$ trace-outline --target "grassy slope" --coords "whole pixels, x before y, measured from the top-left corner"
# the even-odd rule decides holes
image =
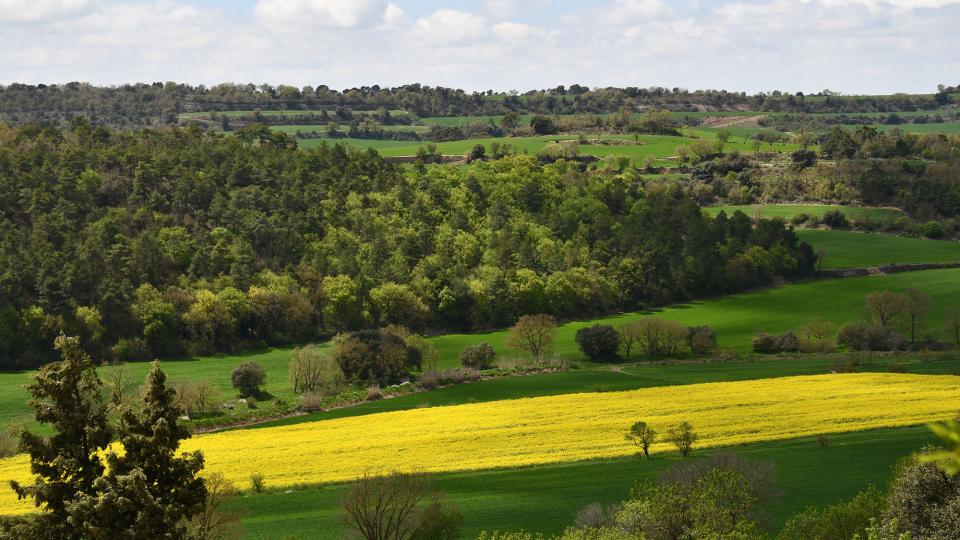
[[[480,530],[533,530],[555,533],[572,523],[578,509],[593,502],[614,503],[625,498],[636,480],[654,477],[656,473],[676,463],[677,458],[665,457],[648,462],[632,459],[593,461],[520,469],[436,475],[431,478],[437,487],[459,506],[465,518],[464,538],[475,537]],[[882,485],[888,480],[893,463],[933,440],[927,428],[917,427],[895,430],[881,430],[832,436],[828,447],[822,447],[811,438],[742,446],[734,450],[751,459],[771,461],[776,464],[776,477],[784,497],[765,506],[771,516],[767,527],[776,531],[789,516],[809,505],[823,505],[847,498],[870,485]],[[238,500],[237,506],[244,510],[248,538],[341,538],[343,534],[337,505],[345,490],[342,485],[246,496]]]
[[[893,263],[953,262],[960,261],[960,242],[906,237],[835,230],[798,230],[801,240],[808,242],[816,249],[823,249],[826,253],[824,268],[853,268],[875,266]]]
[[[717,331],[720,346],[748,352],[753,337],[760,332],[779,333],[796,328],[813,317],[820,316],[841,324],[858,318],[862,312],[864,296],[869,292],[887,289],[896,290],[915,287],[925,291],[934,299],[930,322],[931,330],[938,331],[948,306],[960,304],[960,270],[948,269],[869,277],[821,280],[730,296],[667,308],[657,312],[658,316],[680,321],[688,325],[709,324]],[[443,335],[433,339],[445,364],[450,364],[464,346],[481,341],[488,341],[502,356],[511,354],[504,345],[505,331],[483,333]],[[583,322],[572,322],[559,326],[556,337],[556,353],[563,358],[580,358],[573,336],[577,329],[596,323],[618,325],[643,315],[631,313]]]
[[[849,218],[880,220],[899,217],[904,214],[899,209],[867,207],[854,207],[833,205],[793,204],[759,204],[755,205],[726,205],[707,207],[703,208],[710,216],[716,216],[721,210],[730,215],[738,210],[751,217],[774,218],[782,218],[788,220],[793,217],[801,214],[805,214],[822,218],[829,211],[839,210]]]

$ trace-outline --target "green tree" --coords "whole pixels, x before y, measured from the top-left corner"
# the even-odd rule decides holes
[[[231,373],[231,382],[233,387],[239,391],[244,396],[255,396],[259,394],[261,386],[265,384],[267,376],[263,367],[258,363],[254,361],[248,361],[237,366]]]
[[[692,425],[685,421],[679,424],[675,427],[670,429],[667,434],[667,439],[674,444],[682,457],[687,457],[691,451],[695,442],[700,438],[694,431]]]
[[[650,460],[649,448],[656,440],[657,433],[650,425],[643,421],[638,421],[631,426],[630,430],[625,436],[626,440],[630,441],[639,447],[645,457]]]
[[[82,349],[78,338],[61,335],[54,341],[54,347],[61,353],[61,360],[42,367],[34,380],[26,387],[32,397],[30,404],[39,423],[50,426],[54,433],[48,437],[25,431],[21,434],[20,448],[30,456],[34,483],[26,486],[12,481],[11,486],[20,498],[32,498],[41,511],[37,519],[37,526],[53,538],[82,538],[82,532],[74,516],[80,499],[97,496],[96,482],[104,473],[104,464],[99,455],[111,441],[113,434],[107,422],[107,411],[101,395],[102,384],[89,357]]]

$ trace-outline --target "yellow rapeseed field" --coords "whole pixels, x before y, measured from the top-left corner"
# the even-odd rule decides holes
[[[346,481],[365,471],[379,472],[402,471],[437,472],[521,466],[631,455],[635,450],[623,436],[632,422],[643,418],[661,433],[681,421],[689,421],[700,435],[699,447],[715,447],[828,433],[920,424],[954,416],[960,407],[960,376],[880,374],[837,374],[662,387],[620,392],[572,394],[393,412],[262,429],[229,431],[195,437],[185,443],[184,450],[203,449],[209,471],[218,471],[244,488],[253,472],[263,473],[268,487]],[[0,479],[29,480],[27,460],[21,456],[0,461]],[[31,510],[4,487],[0,493],[0,513],[18,513]],[[662,442],[652,447],[654,452],[669,451],[671,445]]]

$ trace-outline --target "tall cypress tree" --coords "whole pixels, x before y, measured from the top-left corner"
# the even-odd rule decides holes
[[[79,499],[93,495],[96,489],[95,484],[105,470],[98,453],[107,447],[112,437],[112,431],[108,425],[106,408],[100,394],[101,384],[90,358],[82,349],[78,338],[60,335],[53,343],[63,358],[59,361],[42,367],[34,381],[26,387],[33,397],[30,403],[37,421],[52,426],[54,435],[47,437],[24,431],[20,439],[21,449],[30,455],[32,472],[35,476],[34,484],[28,485],[10,482],[19,498],[33,498],[37,506],[46,509],[35,522],[44,537],[73,539],[82,537],[81,526],[72,514]]]
[[[180,442],[190,437],[189,431],[177,423],[182,412],[175,404],[175,391],[166,386],[166,376],[155,361],[146,379],[142,408],[138,411],[127,410],[123,415],[119,436],[124,449],[123,455],[113,452],[108,453],[108,472],[97,484],[98,494],[82,501],[87,521],[85,529],[90,538],[116,539],[120,538],[139,539],[168,538],[177,539],[186,537],[186,520],[202,510],[206,501],[207,491],[203,480],[196,476],[203,467],[203,457],[201,451],[176,456]]]

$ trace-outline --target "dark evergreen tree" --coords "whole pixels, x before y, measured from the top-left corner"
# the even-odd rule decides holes
[[[53,428],[54,434],[48,437],[25,431],[21,435],[20,446],[30,457],[34,483],[29,485],[10,482],[19,498],[33,498],[37,506],[45,510],[36,517],[35,526],[46,537],[71,539],[82,538],[82,521],[77,519],[78,501],[95,495],[97,481],[104,473],[104,465],[98,454],[111,442],[112,432],[108,424],[106,408],[100,392],[102,384],[88,355],[83,351],[78,338],[61,335],[55,341],[54,347],[60,352],[62,359],[42,367],[35,379],[27,388],[33,398],[30,402],[37,421]]]

